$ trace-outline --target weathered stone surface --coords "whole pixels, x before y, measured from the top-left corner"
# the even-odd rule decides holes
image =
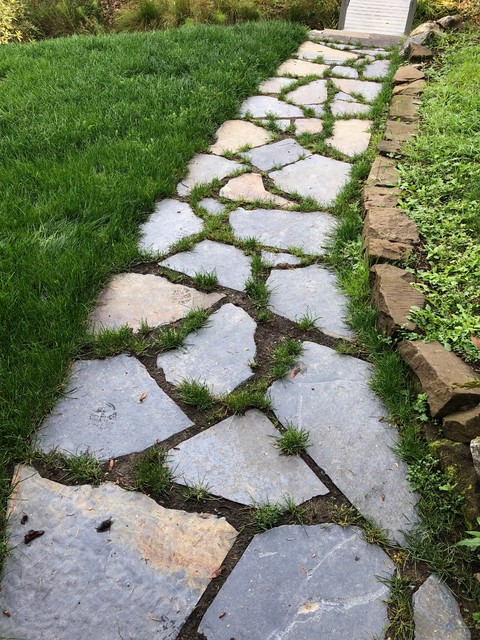
[[[470,443],[470,451],[472,458],[475,471],[478,477],[480,477],[480,436],[479,438],[473,439]]]
[[[277,74],[282,75],[284,74],[296,77],[302,77],[312,75],[322,76],[325,70],[329,67],[323,64],[318,64],[302,60],[289,59],[280,66]]]
[[[300,59],[311,60],[321,57],[326,64],[331,64],[342,63],[348,60],[357,60],[358,55],[349,51],[336,49],[327,46],[307,41],[300,46],[298,52],[298,56]]]
[[[281,167],[297,161],[303,157],[307,157],[313,154],[291,138],[286,138],[277,142],[259,147],[250,151],[242,153],[242,157],[246,158],[253,166],[263,171],[267,171],[277,167]]]
[[[260,86],[259,91],[264,94],[279,94],[282,90],[293,82],[292,78],[278,77],[272,77],[263,82]]]
[[[403,341],[399,346],[399,351],[402,357],[418,377],[424,392],[427,394],[429,407],[433,417],[441,417],[462,408],[467,408],[480,403],[480,387],[468,387],[469,383],[480,380],[474,371],[457,356],[451,352],[446,351],[439,342],[426,343],[422,341]]]
[[[248,113],[254,118],[264,118],[270,115],[281,118],[302,117],[303,113],[300,108],[281,101],[277,98],[269,96],[253,96],[244,101],[240,110],[240,116],[245,117]]]
[[[406,65],[408,66],[403,66],[398,69],[393,77],[393,83],[394,85],[411,82],[422,79],[423,81],[425,78],[425,74],[420,70],[414,66],[410,65]]]
[[[397,540],[403,542],[402,530],[408,530],[417,520],[416,506],[417,496],[410,490],[406,477],[406,465],[392,452],[398,440],[397,431],[388,424],[386,410],[369,386],[372,370],[371,365],[352,357],[340,354],[324,346],[306,341],[303,354],[295,368],[296,375],[274,383],[269,390],[277,418],[285,425],[288,421],[300,428],[309,429],[312,445],[308,450],[310,455],[361,513],[371,518]]]
[[[307,159],[299,161],[280,170],[270,173],[268,177],[272,178],[277,187],[288,193],[297,193],[303,197],[310,197],[317,201],[321,206],[330,206],[349,180],[351,164],[318,155],[313,155]]]
[[[336,117],[348,115],[358,115],[370,112],[370,107],[371,106],[356,102],[348,102],[344,100],[340,100],[336,96],[331,106],[332,115]]]
[[[300,212],[262,209],[246,210],[240,208],[230,213],[230,222],[237,238],[244,239],[251,237],[257,238],[261,243],[267,246],[283,249],[294,247],[302,249],[306,254],[323,254],[327,243],[336,226],[336,220],[331,214],[320,212]]]
[[[409,244],[397,242],[393,242],[382,239],[378,239],[366,238],[364,242],[364,249],[367,255],[370,264],[392,261],[393,262],[405,260],[412,252],[412,246]]]
[[[220,191],[220,196],[229,200],[235,201],[252,202],[259,201],[267,203],[272,203],[281,207],[286,207],[293,203],[280,196],[272,194],[265,189],[262,177],[260,174],[249,173],[230,180]]]
[[[292,91],[286,94],[286,99],[303,106],[310,106],[322,104],[327,100],[328,93],[327,90],[327,80],[315,80]]]
[[[354,48],[353,51],[360,54],[364,56],[373,56],[373,57],[381,55],[382,56],[388,56],[388,53],[384,48],[366,49],[365,48],[361,49]]]
[[[245,311],[231,304],[226,304],[211,316],[207,327],[188,337],[184,347],[159,355],[157,359],[157,366],[163,369],[167,381],[175,385],[184,380],[193,380],[206,384],[213,394],[219,395],[230,392],[253,374],[249,364],[255,358],[256,350],[254,339],[256,324]]]
[[[443,29],[448,30],[456,28],[462,24],[463,19],[461,15],[450,15],[441,18],[435,22]]]
[[[299,504],[317,495],[325,495],[329,491],[299,456],[284,456],[275,446],[275,439],[279,433],[265,415],[257,410],[248,410],[245,415],[232,416],[188,440],[181,443],[170,451],[170,465],[175,474],[177,483],[189,485],[202,483],[209,487],[209,493],[246,505],[254,503],[281,503],[287,495]]]
[[[413,82],[396,85],[393,90],[393,95],[408,95],[417,96],[422,93],[426,86],[426,80],[418,80]]]
[[[425,300],[424,295],[413,286],[414,279],[412,275],[406,271],[391,265],[380,264],[373,267],[374,279],[372,294],[373,303],[379,312],[377,324],[380,331],[387,335],[392,335],[402,328],[413,331],[416,329],[416,324],[407,318],[412,307],[424,308]]]
[[[471,635],[461,615],[459,607],[451,590],[435,575],[431,575],[413,595],[414,620],[415,626],[415,640],[470,640]]]
[[[310,37],[314,39],[319,39],[332,42],[337,46],[337,42],[351,44],[355,47],[359,44],[368,47],[390,47],[398,45],[401,38],[397,36],[377,34],[346,30],[328,29],[322,30],[314,30],[310,32]]]
[[[190,310],[197,308],[209,308],[225,296],[215,293],[205,294],[185,286],[171,283],[165,278],[148,274],[126,273],[114,276],[100,295],[95,308],[90,315],[89,322],[90,329],[97,333],[105,328],[116,329],[126,326],[138,331],[144,322],[151,327],[156,327],[174,322],[186,316]]]
[[[433,59],[433,51],[429,48],[420,44],[412,42],[408,48],[408,57],[410,62],[415,63],[429,61]]]
[[[419,114],[418,116],[419,105],[414,96],[406,95],[394,95],[391,101],[389,112],[389,118],[396,118],[408,122],[413,122],[418,120]]]
[[[366,184],[376,186],[389,187],[393,186],[397,187],[399,185],[400,177],[394,160],[382,157],[383,156],[377,156],[374,161]]]
[[[349,94],[354,93],[360,94],[367,101],[371,102],[376,99],[380,92],[382,85],[376,82],[348,79],[340,79],[332,78],[332,81],[337,88],[341,91]]]
[[[149,253],[164,253],[168,251],[171,245],[183,238],[201,231],[203,227],[201,219],[196,216],[188,204],[172,199],[168,199],[157,203],[154,212],[140,228],[140,234],[139,249],[144,252]]]
[[[210,183],[216,178],[220,180],[230,175],[243,168],[241,164],[215,155],[203,154],[198,154],[189,163],[187,177],[178,184],[177,189],[177,193],[181,196],[188,196],[194,186],[201,184],[206,184]]]
[[[209,213],[213,215],[218,215],[222,214],[225,210],[225,205],[213,198],[204,198],[198,202],[198,205]]]
[[[372,121],[366,120],[348,119],[350,120],[339,120],[334,123],[333,136],[325,140],[326,143],[347,156],[352,157],[364,152],[368,147],[370,141],[371,135],[369,131]]]
[[[399,121],[387,120],[384,137],[387,141],[390,140],[400,142],[406,142],[412,138],[418,131],[418,123],[416,122],[408,123]]]
[[[399,242],[409,244],[416,244],[420,241],[417,227],[414,221],[408,218],[401,210],[394,208],[370,208],[365,219],[363,235],[365,239],[381,239],[393,242]]]
[[[271,134],[263,128],[249,122],[241,120],[230,120],[221,125],[216,134],[217,138],[216,142],[210,148],[211,153],[222,155],[228,151],[234,153],[240,150],[247,145],[251,147],[258,147],[268,142],[271,138]]]
[[[394,567],[387,555],[378,547],[365,542],[358,528],[342,528],[336,525],[304,526],[287,525],[273,529],[254,538],[206,613],[198,629],[208,640],[257,639],[307,640],[314,639],[344,640],[349,637],[364,640],[380,636],[388,621],[386,600],[389,588],[378,579],[393,575]]]
[[[276,127],[280,130],[282,131],[286,131],[291,125],[294,120],[295,119],[289,118],[281,118],[279,119],[275,119],[273,122]],[[257,121],[264,125],[269,125],[272,121],[268,119],[260,119]]]
[[[355,98],[350,95],[349,94],[342,91],[337,91],[335,94],[335,99],[336,99],[348,102],[355,102]]]
[[[299,257],[286,253],[280,252],[276,253],[269,251],[261,251],[261,257],[263,262],[271,266],[276,267],[287,265],[298,265],[301,263],[301,259]]]
[[[384,78],[388,73],[390,65],[390,60],[376,60],[365,67],[363,73],[364,77],[368,79]]]
[[[100,459],[108,459],[144,450],[159,440],[163,440],[189,427],[194,424],[155,382],[144,367],[136,358],[124,354],[105,360],[80,361],[75,363],[64,395],[44,422],[35,439],[35,446],[43,452],[57,450],[68,455],[79,455],[88,451]]]
[[[377,153],[379,153],[389,157],[393,155],[398,156],[403,155],[403,149],[404,143],[399,141],[394,141],[380,140],[378,144],[376,149]]]
[[[321,120],[317,118],[305,118],[303,119],[296,119],[294,123],[295,125],[296,134],[304,133],[308,133],[315,134],[322,132],[323,128],[323,124]]]
[[[339,337],[344,336],[351,337],[353,334],[344,321],[347,310],[347,300],[343,293],[339,290],[336,277],[333,273],[316,265],[298,269],[285,271],[273,269],[267,281],[267,285],[271,291],[270,298],[271,305],[274,312],[297,323],[303,316],[308,315],[315,319],[315,325],[325,333]]]
[[[400,190],[396,188],[376,186],[367,184],[364,188],[363,193],[363,201],[365,210],[367,211],[371,209],[384,208],[394,208],[397,206],[399,198],[401,194]]]
[[[177,254],[160,263],[161,265],[186,274],[193,277],[198,273],[215,273],[219,284],[240,291],[244,291],[246,280],[251,276],[251,258],[246,256],[241,250],[233,246],[208,240],[204,240],[198,244],[190,251]]]
[[[340,66],[338,65],[333,67],[331,71],[335,75],[341,76],[346,78],[357,79],[359,75],[357,70],[352,67],[344,66]]]
[[[476,438],[480,437],[480,406],[466,411],[453,413],[447,416],[443,420],[443,431],[446,437],[452,440],[467,443]]]
[[[145,640],[155,637],[167,640],[175,638],[233,544],[237,533],[226,521],[207,514],[195,514],[163,508],[147,496],[122,489],[109,482],[95,489],[90,486],[66,486],[41,478],[32,467],[18,467],[14,480],[14,492],[10,501],[9,529],[11,553],[7,558],[0,599],[2,609],[11,613],[0,620],[0,633],[3,637],[32,638],[39,640],[65,639],[72,640],[126,638]],[[22,539],[29,529],[46,531],[43,535],[25,547]],[[97,527],[110,518],[112,522],[107,531],[99,532]],[[28,515],[28,524],[22,524],[23,515]]]

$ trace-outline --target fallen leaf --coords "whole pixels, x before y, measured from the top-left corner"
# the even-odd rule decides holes
[[[221,619],[221,618],[225,617],[225,616],[227,613],[227,611],[224,611],[220,613],[218,617]]]
[[[140,397],[139,400],[140,404],[141,403],[147,398],[148,394],[148,392],[143,392]]]
[[[385,499],[385,495],[383,494],[381,494],[381,499],[384,503]]]
[[[478,348],[476,349],[480,349],[480,338],[478,338],[472,335],[470,338],[471,342]]]
[[[211,574],[210,578],[213,579],[217,578],[223,571],[225,567],[223,566],[221,566]]]
[[[22,517],[20,522],[22,526],[23,525],[27,523],[26,522],[28,521],[28,515],[24,514]]]
[[[43,530],[38,531],[34,530],[30,530],[24,537],[24,544],[28,544],[32,541],[41,536],[45,534]]]
[[[290,374],[290,378],[294,378],[301,370],[301,368],[299,367],[297,367],[291,371]]]
[[[11,615],[9,611],[7,610],[3,610],[3,615],[8,616],[6,617],[11,617]]]
[[[114,465],[114,461],[112,458],[109,462],[109,470],[112,470]]]
[[[103,532],[109,531],[113,522],[114,521],[110,518],[109,518],[105,520],[97,527],[96,526],[96,531],[100,533]]]

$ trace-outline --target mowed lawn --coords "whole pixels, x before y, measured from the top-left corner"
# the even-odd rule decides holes
[[[306,37],[303,27],[278,21],[229,27],[190,27],[164,32],[98,37],[77,37],[0,48],[0,407],[0,451],[3,491],[7,491],[13,462],[27,458],[30,435],[53,404],[64,379],[67,367],[85,340],[87,312],[110,273],[125,269],[137,257],[136,242],[138,225],[151,213],[155,199],[171,196],[192,155],[207,148],[218,125],[235,115],[241,100],[252,93]]]

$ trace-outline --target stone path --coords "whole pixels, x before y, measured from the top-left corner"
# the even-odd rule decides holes
[[[60,453],[70,458],[89,452],[103,462],[110,481],[97,486],[68,486],[40,476],[34,468],[17,468],[8,522],[12,554],[7,558],[0,596],[0,636],[33,640],[128,639],[195,640],[200,632],[208,640],[312,640],[320,638],[365,640],[386,637],[388,578],[394,576],[394,548],[365,541],[361,528],[333,524],[338,509],[370,519],[393,544],[405,544],[405,534],[418,520],[416,495],[408,488],[405,465],[393,453],[398,437],[385,408],[368,385],[373,371],[368,363],[335,350],[356,339],[348,321],[348,302],[328,264],[329,243],[336,228],[335,202],[350,179],[353,163],[370,145],[370,107],[379,94],[389,64],[387,51],[321,42],[317,33],[240,107],[237,119],[222,123],[208,152],[194,156],[174,198],[162,200],[140,230],[139,250],[147,260],[132,272],[114,276],[101,294],[89,322],[93,335],[127,326],[133,331],[148,328],[157,338],[165,325],[174,333],[192,310],[204,309],[210,314],[205,326],[187,335],[181,347],[161,352],[154,345],[140,357],[120,353],[107,359],[82,359],[73,365],[63,396],[36,435],[36,447],[46,454]],[[417,640],[470,638],[451,591],[432,575],[413,597]],[[168,497],[132,491],[131,478],[139,454],[157,443],[170,451],[167,463],[176,482]],[[278,442],[281,432],[294,428],[308,433],[310,447],[302,455],[284,456]],[[301,349],[280,380],[274,372],[274,357],[287,338],[296,338]],[[252,506],[285,513],[273,529],[260,534],[251,524]],[[197,410],[181,392],[187,383],[210,393],[212,407]],[[197,486],[211,496],[200,506],[182,493]],[[214,292],[198,290],[210,278]],[[431,616],[441,606],[442,617]]]

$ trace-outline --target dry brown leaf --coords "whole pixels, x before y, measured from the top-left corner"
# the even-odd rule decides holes
[[[480,350],[480,338],[478,338],[472,335],[470,338],[471,342]]]
[[[301,369],[302,368],[298,367],[294,369],[290,372],[290,378],[294,378],[301,370]]]
[[[114,460],[112,459],[110,459],[109,464],[109,470],[112,470],[114,465]]]
[[[223,566],[221,566],[210,575],[211,579],[214,579],[218,577],[223,571],[225,567]]]
[[[148,394],[148,392],[143,392],[140,397],[139,400],[140,404],[141,403],[147,398]]]

